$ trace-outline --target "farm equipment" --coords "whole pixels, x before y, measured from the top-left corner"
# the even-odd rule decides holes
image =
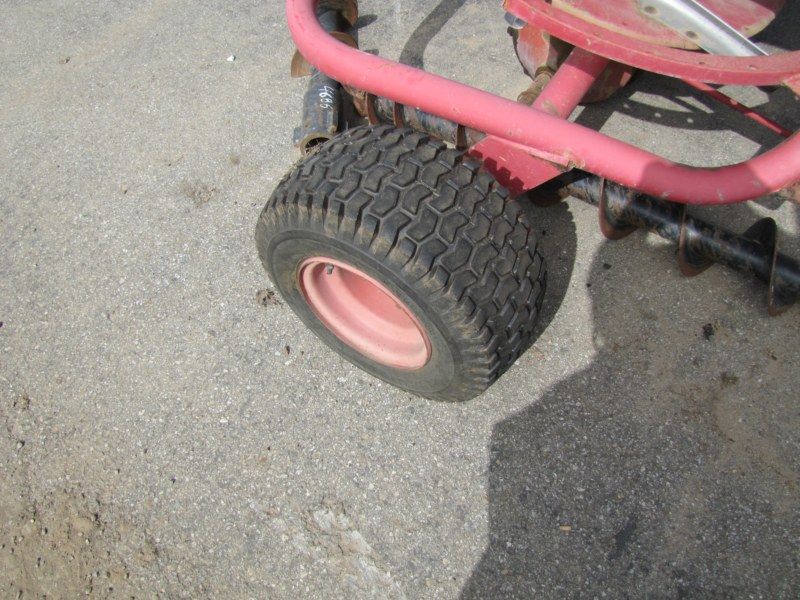
[[[265,268],[289,305],[324,342],[358,366],[392,384],[428,398],[463,401],[480,393],[501,375],[532,342],[548,276],[535,233],[520,204],[530,198],[543,202],[572,195],[597,206],[602,233],[618,240],[641,226],[677,243],[680,272],[692,277],[717,262],[756,277],[767,285],[767,309],[774,316],[788,309],[800,296],[800,264],[779,251],[776,221],[763,218],[741,234],[721,229],[691,215],[688,206],[733,204],[779,192],[791,202],[800,199],[800,136],[723,94],[718,85],[785,86],[800,95],[800,50],[768,55],[749,39],[767,26],[783,8],[784,0],[505,0],[506,17],[520,62],[533,81],[516,102],[359,50],[350,29],[358,17],[357,0],[287,0],[287,21],[298,51],[292,62],[292,74],[311,76],[294,142],[306,156],[280,183],[260,215],[255,238]],[[681,165],[568,120],[578,104],[603,101],[627,84],[636,69],[679,79],[786,138],[781,144],[745,162],[716,169]],[[347,127],[342,118],[344,102],[349,102],[369,124]]]

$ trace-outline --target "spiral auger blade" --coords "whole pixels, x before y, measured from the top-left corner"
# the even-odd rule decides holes
[[[716,262],[742,272],[749,273],[768,285],[768,310],[770,315],[778,315],[793,305],[800,296],[800,263],[778,251],[778,226],[772,218],[761,219],[742,234],[736,234],[689,215],[686,206],[637,192],[615,183],[584,173],[576,173],[569,176],[556,191],[560,196],[569,195],[599,205],[599,221],[602,232],[610,239],[621,239],[639,228],[646,228],[678,244],[678,261],[681,272],[687,276],[696,276]]]
[[[765,218],[758,221],[745,232],[743,236],[760,244],[768,256],[771,257],[768,284],[768,306],[770,314],[777,315],[785,311],[797,300],[800,287],[800,277],[798,277],[798,263],[792,259],[778,252],[778,228],[776,222],[770,218]]]

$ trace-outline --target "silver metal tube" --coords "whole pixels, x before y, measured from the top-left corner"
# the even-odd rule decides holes
[[[695,0],[637,0],[637,3],[644,14],[679,33],[690,41],[711,54],[735,56],[758,56],[768,54],[716,14]]]

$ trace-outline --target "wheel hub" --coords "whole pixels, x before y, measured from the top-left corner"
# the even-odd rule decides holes
[[[298,273],[299,288],[309,306],[324,325],[341,340],[354,349],[380,364],[400,369],[413,370],[420,369],[429,361],[431,354],[431,345],[425,329],[404,303],[382,284],[362,271],[348,264],[326,257],[312,257],[301,263]]]

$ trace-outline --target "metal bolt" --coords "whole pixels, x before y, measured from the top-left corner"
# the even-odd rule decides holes
[[[525,21],[509,12],[505,12],[505,19],[508,25],[513,29],[519,30],[525,27],[527,24]]]

